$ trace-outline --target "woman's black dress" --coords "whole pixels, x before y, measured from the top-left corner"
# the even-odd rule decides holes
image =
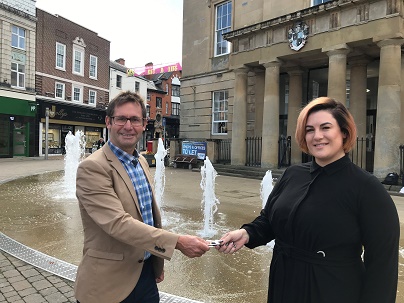
[[[247,247],[253,248],[275,239],[275,247],[270,269],[268,303],[388,303],[395,302],[397,285],[398,267],[399,220],[396,208],[390,196],[377,178],[356,166],[346,156],[324,167],[318,166],[315,162],[292,166],[286,170],[275,186],[261,214],[252,222],[243,226],[251,236]]]

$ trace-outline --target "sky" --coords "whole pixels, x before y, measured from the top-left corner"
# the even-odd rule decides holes
[[[49,13],[61,16],[71,21],[87,28],[97,33],[101,37],[110,41],[110,59],[115,60],[119,58],[125,59],[125,65],[129,68],[143,67],[147,63],[151,62],[155,65],[167,65],[171,63],[181,63],[182,57],[182,32],[183,0],[120,0],[110,1],[88,0],[36,0],[36,7]]]

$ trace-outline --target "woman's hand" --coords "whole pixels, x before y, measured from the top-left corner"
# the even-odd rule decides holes
[[[222,245],[216,247],[217,250],[224,253],[228,254],[229,253],[231,254],[237,251],[243,247],[249,240],[249,236],[246,230],[244,229],[241,229],[229,232],[222,236],[220,240],[224,241]]]

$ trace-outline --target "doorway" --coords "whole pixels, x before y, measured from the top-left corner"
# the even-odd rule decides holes
[[[13,156],[28,156],[29,136],[29,123],[18,122],[14,122],[13,135]]]

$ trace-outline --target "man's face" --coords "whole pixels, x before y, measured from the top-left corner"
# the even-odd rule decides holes
[[[145,128],[145,122],[142,118],[142,110],[140,105],[136,103],[129,102],[115,108],[113,118],[108,116],[105,119],[107,127],[109,130],[109,140],[116,146],[128,153],[133,154],[137,143],[140,139]],[[117,121],[117,117],[132,118],[137,118],[142,120],[142,123],[139,125],[133,125],[128,119],[123,126],[116,125]]]

